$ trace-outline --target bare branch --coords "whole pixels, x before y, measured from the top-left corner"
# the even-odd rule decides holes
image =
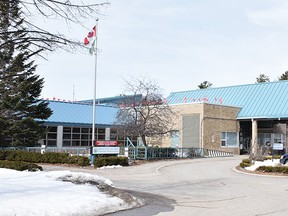
[[[16,25],[10,25],[9,29],[0,29],[0,34],[9,31],[8,33],[22,32],[27,35],[22,39],[31,43],[30,49],[32,50],[53,51],[57,49],[63,49],[66,51],[72,51],[82,49],[85,47],[79,40],[68,38],[64,34],[52,32],[45,28],[35,24],[32,20],[28,19],[32,15],[37,15],[47,20],[51,18],[55,18],[60,19],[65,21],[68,27],[72,23],[77,25],[84,26],[83,21],[89,19],[94,19],[99,16],[101,16],[100,9],[101,8],[110,4],[107,0],[102,0],[105,2],[99,3],[87,4],[82,1],[62,0],[64,1],[56,0],[19,0],[19,4],[22,5],[21,9],[22,19],[23,25],[19,25],[19,20],[17,26],[17,22],[13,20],[13,16],[9,16],[9,22]],[[17,43],[21,43],[20,39]]]
[[[131,101],[117,113],[117,124],[121,125],[121,129],[119,131],[121,136],[127,136],[131,135],[135,137],[140,136],[146,145],[146,137],[161,137],[165,135],[171,131],[174,125],[172,123],[171,119],[173,112],[169,106],[170,105],[165,104],[163,97],[161,93],[160,88],[157,84],[146,77],[142,77],[138,78],[133,78],[129,81],[125,80],[125,84],[128,96],[126,97],[133,101]],[[132,97],[128,94],[135,95]],[[139,94],[141,96],[139,99]]]

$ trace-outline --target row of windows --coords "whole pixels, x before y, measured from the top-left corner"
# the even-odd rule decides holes
[[[90,146],[92,141],[92,128],[76,127],[63,127],[63,147],[72,146]],[[44,144],[48,146],[57,146],[57,127],[54,127],[48,126],[46,136],[44,140]],[[105,140],[106,136],[105,132],[105,128],[96,128],[95,131],[95,140]],[[110,132],[110,140],[119,140],[117,136],[117,130],[115,129],[111,129]]]
[[[63,127],[63,147],[74,146],[90,146],[92,141],[92,128],[70,127]],[[238,133],[236,132],[221,132],[221,147],[237,147],[238,145]],[[43,143],[49,146],[56,146],[57,144],[57,127],[47,127],[47,131],[46,138]],[[105,128],[96,128],[95,131],[95,140],[105,140]],[[122,138],[123,139],[117,137],[117,130],[115,129],[111,129],[110,132],[110,140],[123,140],[122,142],[124,143],[124,139]]]
[[[272,146],[273,143],[286,143],[286,138],[285,140],[286,136],[284,134],[268,133],[259,133],[258,136],[258,144],[262,145],[261,146],[265,145],[266,146]]]
[[[258,136],[257,143],[261,146],[270,146],[274,143],[285,143],[286,141],[286,137],[284,134],[268,133],[259,133]],[[236,132],[222,132],[221,135],[221,146],[224,147],[237,147],[238,145],[238,133]]]

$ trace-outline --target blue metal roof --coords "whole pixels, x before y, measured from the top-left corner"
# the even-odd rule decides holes
[[[178,92],[173,92],[168,96],[167,101],[170,104],[179,104],[186,103],[205,102],[215,104],[220,104],[230,106],[240,107],[241,109],[238,115],[237,119],[262,118],[288,118],[288,81],[280,81],[276,82],[271,82],[251,84],[216,88],[201,89],[188,91]]]
[[[113,97],[99,98],[95,100],[96,102],[96,104],[102,104],[110,106],[121,106],[124,104],[128,104],[130,105],[132,103],[139,102],[142,100],[142,96],[141,94],[138,94],[134,95],[122,95]],[[91,100],[83,100],[79,102],[89,103],[93,104],[93,99],[89,99]]]
[[[92,124],[92,117],[93,107],[91,104],[77,103],[62,102],[54,101],[49,101],[49,107],[54,113],[44,122],[49,123],[56,123],[77,124]],[[95,120],[96,125],[112,125],[115,121],[117,112],[119,109],[115,107],[104,106],[102,105],[97,105],[96,108],[96,122]]]

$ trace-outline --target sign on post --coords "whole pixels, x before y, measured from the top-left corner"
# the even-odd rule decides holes
[[[92,150],[92,154],[119,154],[120,152],[120,147],[93,147]]]
[[[283,143],[273,143],[273,150],[283,150]]]
[[[95,142],[95,146],[118,146],[118,142],[117,141],[105,140],[98,140]]]

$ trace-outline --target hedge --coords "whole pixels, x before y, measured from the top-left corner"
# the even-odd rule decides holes
[[[280,159],[281,157],[281,155],[275,155],[274,154],[273,159]],[[264,160],[271,160],[272,158],[272,156],[266,156],[265,155]]]
[[[14,161],[0,160],[0,168],[14,169],[20,171],[26,170],[31,171],[36,171],[41,170],[42,172],[42,167],[37,165],[37,164],[25,162],[18,161]]]
[[[42,154],[38,152],[33,152],[13,150],[0,150],[0,160],[17,161],[29,162],[34,163],[50,163],[54,164],[57,163],[64,164],[62,163],[71,164],[75,164],[81,166],[86,166],[90,165],[90,162],[88,157],[82,156],[69,156],[69,153],[50,152],[46,152]]]
[[[114,156],[110,157],[100,157],[95,159],[94,162],[94,166],[95,168],[105,166],[119,165],[123,166],[127,166],[129,165],[128,161],[128,157],[121,157]]]
[[[286,166],[274,166],[276,167],[272,166],[261,166],[257,168],[256,171],[264,172],[269,173],[273,173],[271,172],[277,173],[281,173],[288,174],[288,167]]]

